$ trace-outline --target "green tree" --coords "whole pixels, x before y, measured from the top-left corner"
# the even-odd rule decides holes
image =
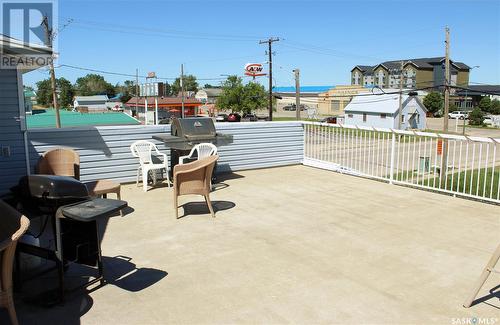
[[[469,115],[469,124],[472,125],[483,125],[484,117],[484,112],[478,107],[476,107]]]
[[[72,104],[74,96],[74,90],[73,86],[70,81],[62,77],[57,79],[56,80],[56,84],[59,91],[58,103],[60,107],[67,108],[68,108],[73,105]]]
[[[490,109],[491,114],[498,115],[500,115],[500,100],[495,99],[491,101],[491,111]]]
[[[56,81],[56,86],[58,90],[58,103],[60,107],[64,108],[68,108],[72,103],[74,95],[74,90],[73,86],[70,81],[64,78],[57,78]],[[50,79],[47,79],[37,82],[37,103],[45,107],[53,106],[53,99],[51,81]]]
[[[489,113],[491,110],[492,103],[490,98],[487,96],[483,96],[479,103],[479,109],[484,112]]]
[[[77,94],[81,96],[101,95],[104,94],[113,97],[115,94],[115,87],[111,84],[106,81],[103,76],[96,74],[87,74],[86,76],[78,78],[76,81],[75,88]]]
[[[216,105],[218,108],[223,109],[230,110],[234,112],[242,111],[243,107],[244,93],[244,88],[242,84],[242,78],[238,77],[234,75],[235,76],[229,76],[223,83],[222,88],[222,92],[218,98],[217,97]]]
[[[187,75],[183,77],[184,91],[189,91],[196,92],[198,89],[198,85],[196,77],[192,75]],[[180,82],[180,78],[176,78],[171,87],[172,93],[172,94],[177,95],[180,93],[181,89]]]
[[[47,107],[52,105],[53,98],[52,97],[52,90],[51,83],[50,79],[40,80],[36,85],[37,87],[37,93],[36,91],[37,99],[37,104],[42,106]]]
[[[268,101],[267,94],[263,86],[254,82],[250,82],[243,87],[243,103],[242,111],[245,113],[250,113],[256,110],[265,109],[268,105]]]
[[[128,101],[129,99],[133,97],[136,92],[136,86],[134,81],[130,80],[125,80],[123,85],[118,83],[115,87],[115,91],[116,95],[121,94],[120,101],[124,103]]]
[[[437,115],[443,108],[444,101],[443,98],[442,94],[438,92],[432,92],[425,96],[423,103],[427,110],[434,115]]]

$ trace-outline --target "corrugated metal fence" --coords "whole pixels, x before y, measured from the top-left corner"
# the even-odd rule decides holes
[[[40,154],[49,149],[62,146],[73,148],[81,155],[81,180],[86,181],[107,178],[122,182],[135,181],[138,160],[131,155],[129,147],[132,142],[142,139],[149,140],[157,144],[160,151],[170,153],[164,144],[151,138],[154,133],[170,133],[170,125],[160,125],[156,126],[117,126],[29,130],[29,148],[30,158],[32,169]],[[303,157],[303,143],[304,136],[303,127],[300,122],[255,122],[251,123],[216,123],[217,132],[234,135],[234,143],[219,148],[220,159],[218,165],[218,172],[301,164]]]

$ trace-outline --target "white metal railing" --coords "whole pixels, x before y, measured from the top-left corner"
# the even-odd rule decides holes
[[[377,179],[396,184],[407,185],[500,203],[500,138],[487,138],[414,131],[309,122],[304,122],[304,157],[303,164],[348,174]]]

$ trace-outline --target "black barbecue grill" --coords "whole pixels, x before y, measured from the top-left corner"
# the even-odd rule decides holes
[[[195,117],[189,118],[176,118],[172,120],[171,127],[171,134],[157,134],[153,135],[153,139],[159,140],[163,142],[171,149],[170,166],[170,172],[172,172],[175,165],[178,164],[178,160],[180,156],[187,155],[192,148],[197,144],[202,143],[211,143],[217,146],[229,145],[233,140],[233,136],[224,134],[217,133],[214,124],[213,119],[209,118]]]
[[[96,198],[90,198],[87,187],[82,183],[70,177],[49,175],[32,175],[21,178],[17,186],[12,189],[18,209],[30,219],[40,218],[46,226],[43,231],[52,231],[55,245],[51,247],[42,247],[19,242],[19,251],[54,261],[58,272],[59,301],[63,300],[64,294],[64,270],[71,263],[76,263],[98,268],[98,276],[84,285],[87,286],[99,282],[104,285],[103,274],[103,268],[97,220],[108,217],[128,206],[126,201]]]

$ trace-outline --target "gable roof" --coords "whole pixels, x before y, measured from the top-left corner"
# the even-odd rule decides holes
[[[378,67],[381,66],[388,70],[395,69],[399,69],[401,65],[401,61],[405,61],[405,65],[412,64],[418,68],[427,69],[432,69],[436,65],[441,64],[445,59],[445,57],[431,57],[429,58],[416,58],[412,59],[396,60],[386,61],[373,66],[360,65],[356,65],[350,72],[357,68],[364,72],[370,73]],[[457,62],[450,60],[451,65],[460,70],[468,70],[471,68],[463,62]]]
[[[379,113],[394,114],[398,111],[399,107],[399,94],[388,94],[374,95],[364,93],[366,94],[359,94],[358,96],[354,96],[350,103],[345,107],[344,112],[356,112]],[[416,96],[409,96],[405,94],[402,96],[403,102],[403,108],[410,100],[415,99],[419,105],[426,111],[425,107]]]
[[[222,93],[222,89],[220,88],[204,88],[200,90],[203,91],[207,94],[208,97],[218,97]]]
[[[75,96],[75,101],[82,102],[86,102],[107,101],[109,99],[107,95],[95,95],[91,96]]]

